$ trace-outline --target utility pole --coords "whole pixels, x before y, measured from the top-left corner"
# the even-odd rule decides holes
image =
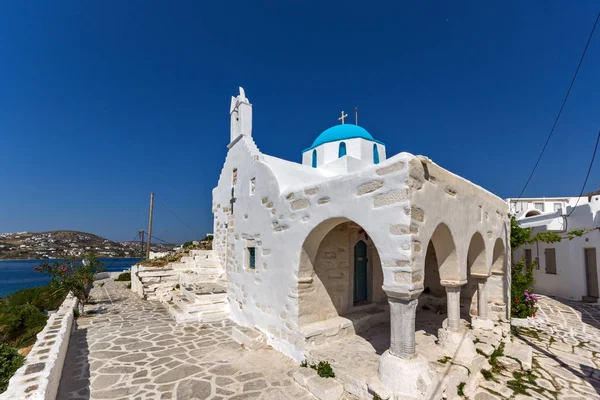
[[[146,259],[149,260],[150,258],[151,236],[152,238],[152,228],[153,208],[154,194],[152,191],[150,198],[150,210],[149,217],[148,232],[148,236],[146,252]]]
[[[144,256],[144,238],[145,232],[144,230],[140,230],[139,233],[141,236],[141,244],[140,255],[142,259]]]

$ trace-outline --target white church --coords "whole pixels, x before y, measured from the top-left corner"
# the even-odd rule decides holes
[[[443,304],[445,319],[435,326],[437,336],[436,349],[471,363],[478,357],[466,321],[475,329],[491,329],[497,320],[506,320],[509,313],[509,210],[506,202],[482,188],[442,168],[426,157],[403,153],[388,156],[385,145],[360,126],[345,123],[343,112],[340,124],[307,136],[307,148],[303,150],[301,164],[261,153],[252,136],[252,105],[241,87],[240,94],[230,100],[231,132],[227,155],[217,186],[213,191],[214,235],[213,247],[226,274],[230,318],[236,323],[262,331],[271,346],[299,362],[313,349],[356,335],[383,324],[387,350],[381,352],[375,375],[368,385],[393,394],[394,398],[419,398],[429,396],[439,378],[431,359],[432,350],[418,345],[419,320],[427,305]]]

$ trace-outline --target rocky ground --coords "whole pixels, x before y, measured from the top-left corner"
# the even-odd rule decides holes
[[[311,399],[315,398],[295,383],[291,377],[301,367],[273,349],[246,350],[231,338],[232,322],[176,325],[161,303],[141,300],[126,288],[127,282],[98,281],[92,292],[95,304],[85,306],[92,313],[78,319],[78,327],[72,336],[57,399],[209,399],[213,400],[254,399]],[[560,301],[540,295],[540,310],[531,328],[513,328],[512,336],[499,330],[475,333],[476,348],[486,359],[475,399],[600,399],[600,306],[574,302]],[[511,343],[527,343],[533,350],[532,366],[524,365],[511,352]],[[459,383],[454,398],[464,397]],[[97,312],[99,306],[105,309]]]
[[[512,342],[528,344],[533,350],[533,360],[530,372],[513,359],[505,356],[502,348],[496,350],[488,357],[489,367],[480,383],[480,391],[476,396],[476,400],[509,398],[520,399],[600,399],[600,306],[540,296],[539,304],[540,308],[530,328],[512,328]]]

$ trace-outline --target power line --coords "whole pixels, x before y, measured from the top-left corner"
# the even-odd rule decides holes
[[[115,257],[107,267],[106,265],[106,269],[108,269],[115,263],[118,258],[119,257]],[[129,243],[133,242],[139,237],[140,233],[138,232],[136,236],[132,239],[134,240],[129,241]]]
[[[166,244],[172,245],[174,243],[168,242],[166,241],[154,236],[153,234],[151,237]]]
[[[544,153],[556,127],[564,108],[579,71],[597,25],[600,18],[600,12],[598,12],[596,19],[582,54],[575,72],[561,106],[546,141],[530,175],[529,176],[524,186],[517,199],[517,201],[520,199],[527,187]]]
[[[591,171],[594,161],[600,139],[600,131],[599,129],[596,142],[591,161],[590,162],[586,176],[582,187],[576,203],[572,208],[568,215],[566,216],[568,217],[573,213],[578,204],[580,199],[583,195],[584,190],[591,172]]]
[[[158,200],[172,215],[184,225],[191,231],[195,234],[202,236],[200,233],[191,227],[185,222],[174,212],[159,198],[158,199]]]

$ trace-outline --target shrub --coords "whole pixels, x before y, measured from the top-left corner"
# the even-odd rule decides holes
[[[13,344],[20,347],[29,345],[34,343],[36,336],[45,326],[47,319],[47,315],[40,311],[34,306],[30,304],[13,306],[5,306],[0,309],[0,331],[3,341]]]
[[[83,308],[85,303],[88,299],[94,278],[94,275],[104,270],[104,264],[93,254],[89,253],[84,255],[82,260],[72,257],[62,260],[55,261],[51,266],[49,263],[43,263],[38,266],[34,267],[36,271],[47,274],[51,277],[50,286],[57,289],[62,289],[73,293],[79,300],[80,313],[83,314]]]
[[[131,273],[129,272],[125,272],[120,274],[119,275],[115,280],[116,281],[131,281]]]
[[[24,357],[17,353],[17,349],[14,348],[5,343],[0,342],[0,393],[6,391],[10,379],[19,368],[23,365],[24,361]]]
[[[63,288],[55,288],[48,285],[45,286],[20,290],[9,295],[2,300],[1,304],[8,306],[15,306],[28,304],[32,305],[42,312],[58,309],[64,300],[68,292]]]
[[[188,241],[183,244],[183,248],[186,249],[194,245],[193,241]]]
[[[525,268],[525,261],[523,259],[513,265],[511,274],[512,278],[511,287],[511,317],[520,318],[535,317],[537,309],[537,299],[536,295],[532,293],[532,287],[535,281],[533,274],[534,264],[529,268]]]
[[[316,365],[311,365],[311,368],[317,371],[317,373],[320,377],[327,378],[335,378],[335,374],[329,362],[325,361],[321,361]]]

